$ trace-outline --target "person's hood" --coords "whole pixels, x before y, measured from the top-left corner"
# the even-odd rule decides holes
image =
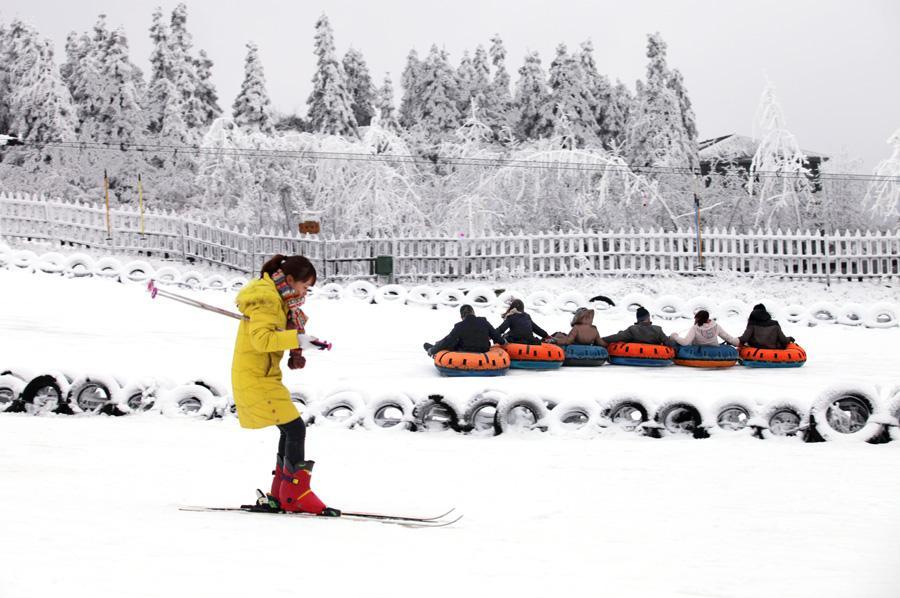
[[[748,319],[749,323],[760,325],[765,325],[772,321],[771,316],[767,310],[755,308],[751,312]]]
[[[239,310],[243,313],[251,306],[255,305],[276,303],[283,304],[283,300],[274,283],[267,274],[263,278],[252,280],[241,289],[236,298],[236,304]]]

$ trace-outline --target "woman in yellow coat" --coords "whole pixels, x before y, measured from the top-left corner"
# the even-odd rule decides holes
[[[238,294],[236,301],[238,309],[246,318],[239,324],[232,366],[233,395],[241,427],[249,428],[279,427],[280,433],[276,464],[269,500],[270,508],[294,512],[298,511],[326,515],[340,515],[339,510],[327,508],[310,488],[311,474],[314,462],[305,460],[305,424],[282,382],[280,364],[284,351],[290,351],[288,367],[298,369],[306,365],[301,349],[315,347],[320,349],[330,347],[305,333],[306,316],[301,309],[308,291],[316,282],[316,270],[306,257],[276,255],[263,265],[259,278],[248,283]]]

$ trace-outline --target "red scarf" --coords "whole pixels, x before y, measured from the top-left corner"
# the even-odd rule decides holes
[[[305,333],[305,323],[309,320],[301,308],[305,301],[305,297],[301,296],[286,280],[284,273],[279,268],[271,277],[284,302],[288,309],[286,328],[296,330],[300,334]],[[290,349],[288,364],[289,369],[299,369],[304,367],[305,359],[300,348]]]

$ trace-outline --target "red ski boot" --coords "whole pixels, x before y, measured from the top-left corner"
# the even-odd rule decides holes
[[[273,477],[270,493],[267,494],[268,505],[275,510],[281,509],[281,497],[280,490],[282,481],[284,476],[283,461],[281,457],[277,457],[275,469],[272,471]]]
[[[285,459],[283,466],[283,472],[282,483],[279,489],[279,493],[281,508],[289,512],[302,512],[330,516],[340,516],[340,511],[326,507],[324,503],[317,497],[310,487],[312,470],[314,465],[313,461],[300,462],[294,466]]]

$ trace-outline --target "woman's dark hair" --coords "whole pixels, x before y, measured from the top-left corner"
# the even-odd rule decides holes
[[[290,275],[296,281],[310,281],[314,284],[317,278],[316,269],[309,259],[303,256],[286,256],[279,254],[269,259],[262,267],[260,274],[260,278],[267,274],[272,275],[279,269],[286,275]]]
[[[694,321],[696,325],[701,326],[708,322],[709,322],[710,318],[708,310],[699,310],[695,315]]]

